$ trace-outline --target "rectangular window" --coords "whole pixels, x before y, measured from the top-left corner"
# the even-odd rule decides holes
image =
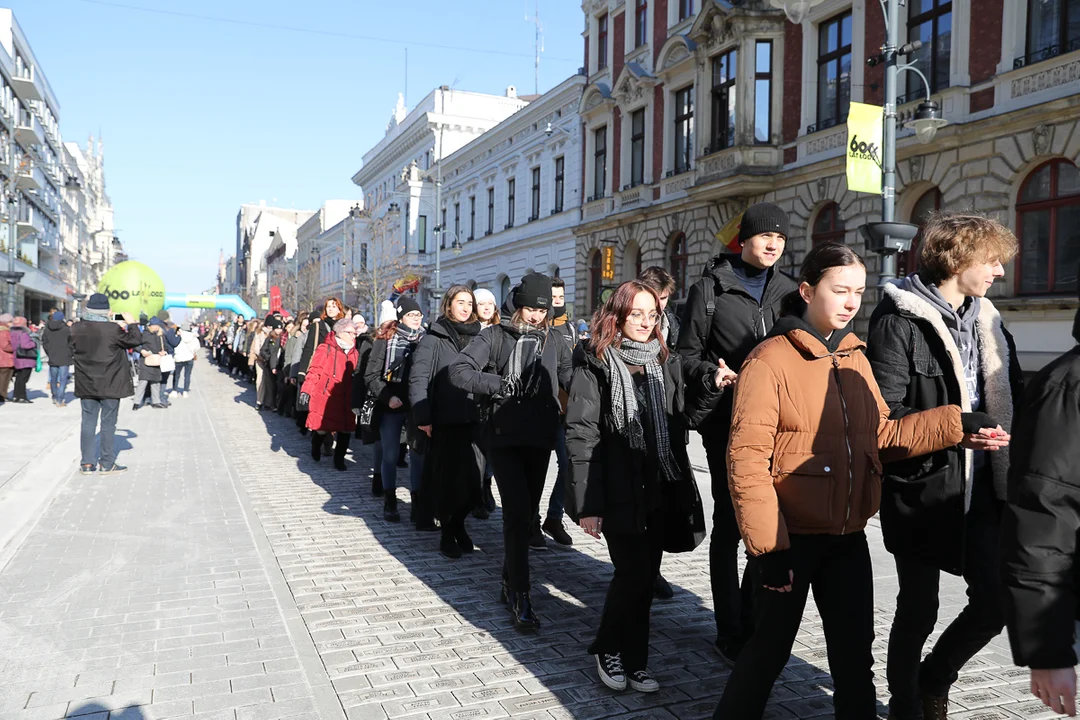
[[[515,221],[515,214],[516,194],[515,196],[516,183],[515,179],[509,179],[507,185],[507,221],[506,228],[513,228]]]
[[[565,180],[564,174],[565,164],[563,156],[555,159],[555,180],[554,205],[553,212],[558,213],[563,211],[564,200]]]
[[[487,225],[486,234],[490,235],[494,231],[495,217],[495,189],[493,187],[488,188]]]
[[[631,113],[631,172],[630,183],[632,187],[642,184],[644,179],[645,133],[645,109],[640,109]]]
[[[768,144],[771,139],[771,94],[772,72],[771,68],[772,50],[772,41],[756,41],[755,78],[755,142],[759,144]]]
[[[737,50],[733,49],[713,59],[712,64],[712,129],[710,145],[710,151],[715,152],[735,145],[737,80]]]
[[[846,120],[849,111],[852,34],[852,16],[849,10],[822,23],[819,27],[818,67],[817,130],[834,126]]]
[[[361,243],[360,263],[360,267],[361,271],[366,272],[368,264],[368,247],[367,243]]]
[[[640,47],[646,44],[647,40],[648,0],[636,0],[635,16],[635,47]]]
[[[419,215],[417,225],[417,252],[424,255],[428,249],[427,234],[427,215]]]
[[[1028,0],[1027,63],[1035,62],[1069,52],[1080,49],[1080,0]]]
[[[593,199],[605,198],[606,190],[607,152],[606,147],[606,126],[594,131]]]
[[[608,14],[599,16],[597,26],[598,30],[597,37],[597,54],[598,59],[597,70],[601,70],[607,67],[608,63],[607,43],[608,39]]]
[[[454,208],[454,234],[453,241],[460,242],[461,235],[460,234],[460,203],[455,203]]]
[[[950,86],[950,71],[952,31],[951,16],[952,0],[913,0],[909,5],[908,22],[908,42],[921,41],[923,46],[911,55],[917,67],[929,80],[931,93],[936,93]],[[902,101],[908,102],[924,96],[925,89],[921,78],[915,73],[909,71],[905,96]]]
[[[674,158],[674,168],[676,174],[691,170],[694,150],[694,87],[690,86],[675,93],[675,109]]]
[[[694,0],[678,0],[679,4],[679,9],[678,20],[681,21],[685,20],[694,14]]]
[[[447,208],[443,207],[441,211],[441,222],[438,228],[437,235],[437,241],[440,247],[445,249],[445,235],[447,220]]]
[[[530,221],[538,219],[540,215],[540,195],[541,171],[539,167],[534,167],[532,171],[531,202],[531,212]]]
[[[469,199],[470,211],[470,219],[468,240],[474,239],[476,232],[476,197],[471,195]]]

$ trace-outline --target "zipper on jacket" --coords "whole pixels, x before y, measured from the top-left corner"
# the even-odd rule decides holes
[[[761,333],[760,338],[764,338],[767,334],[767,329],[765,324],[765,320],[763,311],[763,307],[759,304],[758,311],[759,309],[759,317],[761,329]]]
[[[838,355],[832,354],[832,361],[838,387],[844,422],[845,439],[848,461],[849,490],[844,523],[841,529],[841,535],[846,534],[846,527],[850,519],[853,493],[854,489],[853,466],[853,453],[850,438],[850,425],[848,411],[842,385]]]

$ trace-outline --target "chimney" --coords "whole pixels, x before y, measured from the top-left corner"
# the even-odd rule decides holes
[[[511,85],[506,88],[506,98],[517,99],[517,93],[516,86]]]

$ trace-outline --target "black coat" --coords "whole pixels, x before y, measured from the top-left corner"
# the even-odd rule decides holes
[[[153,383],[162,381],[162,374],[160,367],[147,365],[146,362],[146,357],[140,354],[144,350],[152,354],[157,354],[161,351],[166,349],[166,345],[164,335],[157,335],[148,328],[142,334],[142,343],[139,349],[140,353],[138,376],[140,382],[145,381]]]
[[[568,515],[576,522],[582,517],[599,517],[603,519],[602,531],[614,534],[639,534],[645,532],[648,513],[659,508],[651,507],[647,485],[651,484],[661,495],[662,503],[684,503],[696,497],[696,483],[687,453],[688,435],[685,399],[687,381],[680,356],[672,353],[664,365],[665,405],[670,446],[683,481],[677,494],[671,483],[656,477],[646,477],[646,473],[660,473],[656,459],[647,458],[647,451],[632,448],[628,438],[617,430],[612,414],[611,383],[606,364],[589,351],[574,355],[578,363],[573,374],[567,411],[567,449],[572,467],[566,494]],[[719,400],[721,393],[713,390],[712,405]]]
[[[544,373],[540,387],[533,396],[494,399],[488,435],[492,447],[537,447],[554,450],[557,431],[561,422],[558,392],[560,387],[568,390],[573,372],[572,352],[561,333],[548,331],[541,354],[541,361]],[[451,384],[471,394],[479,400],[497,395],[504,377],[509,373],[509,361],[517,339],[516,334],[498,324],[484,329],[452,362],[449,371]]]
[[[890,285],[871,317],[866,352],[884,400],[889,406],[893,420],[915,412],[951,404],[971,411],[959,355],[938,310],[917,295]],[[909,556],[952,574],[962,573],[966,507],[971,493],[967,470],[972,453],[956,446],[937,452],[884,466],[880,515],[886,549],[894,554]],[[1021,401],[1023,381],[1012,337],[1001,323],[1000,316],[989,300],[983,299],[975,330],[978,337],[981,393],[984,410],[1008,432],[1013,426],[1013,407]],[[1005,449],[988,454],[997,499],[1004,501],[1009,451]]]
[[[74,385],[75,396],[79,398],[102,399],[118,399],[133,396],[134,390],[127,350],[139,347],[143,341],[142,334],[134,323],[125,330],[114,322],[84,321],[76,322],[70,329],[70,346],[73,359],[75,380]]]
[[[303,381],[315,350],[324,342],[327,335],[332,329],[335,321],[328,318],[324,320],[317,317],[309,323],[306,340],[302,352],[298,370],[298,385],[302,387]]]
[[[433,323],[414,351],[409,379],[409,399],[415,424],[419,426],[452,424],[457,425],[478,423],[480,419],[479,405],[470,393],[455,386],[450,382],[449,369],[452,361],[476,335],[460,335],[449,328],[449,322],[443,317]]]
[[[72,352],[69,345],[70,339],[70,328],[65,321],[50,320],[47,324],[41,338],[42,346],[47,355],[49,365],[54,367],[69,366],[73,364]]]
[[[1027,389],[1011,441],[1012,462],[1008,482],[1008,501],[1002,518],[1001,541],[1004,604],[1010,643],[1015,664],[1040,669],[1073,667],[1078,661],[1073,649],[1074,626],[1080,615],[1080,566],[1078,562],[1078,537],[1080,533],[1080,405],[1080,345],[1042,369]],[[1073,334],[1080,337],[1080,327]]]
[[[356,343],[359,357],[353,378],[351,408],[358,409],[362,407],[367,397],[367,386],[364,376],[374,341],[373,334],[369,332],[357,337]]]
[[[388,341],[384,339],[378,339],[374,342],[367,360],[364,378],[368,391],[376,400],[376,412],[406,412],[409,408],[409,382],[415,349],[405,359],[399,375],[400,380],[388,381],[384,370]],[[389,401],[391,397],[396,397],[402,402],[402,406],[394,410],[389,409]]]
[[[779,314],[782,299],[797,288],[795,281],[774,267],[768,271],[769,278],[760,304],[749,294],[732,269],[729,257],[720,255],[707,262],[702,278],[690,287],[678,333],[677,347],[684,360],[684,368],[696,377],[715,373],[719,359],[723,359],[729,368],[738,372],[749,353],[767,336]],[[715,410],[699,425],[703,434],[714,434],[726,442],[730,429],[733,393],[725,393]],[[715,295],[713,314],[709,315],[707,309],[707,287],[712,287]]]

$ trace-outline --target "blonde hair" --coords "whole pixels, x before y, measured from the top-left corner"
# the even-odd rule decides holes
[[[944,211],[938,211],[931,214],[922,227],[922,238],[920,242],[920,274],[931,282],[939,283],[957,275],[973,264],[994,261],[1007,265],[1018,253],[1018,242],[1013,232],[998,221],[980,214]]]

